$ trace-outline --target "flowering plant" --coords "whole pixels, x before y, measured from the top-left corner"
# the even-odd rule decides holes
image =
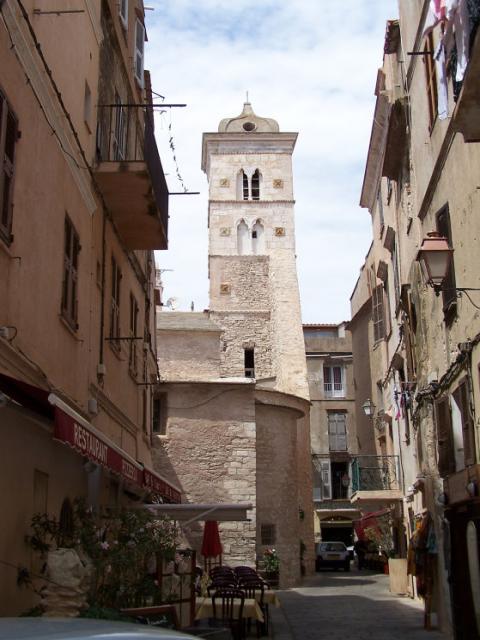
[[[123,608],[142,605],[146,601],[160,597],[155,574],[150,570],[150,566],[155,564],[155,557],[168,555],[174,558],[177,535],[177,530],[174,522],[166,518],[161,519],[144,509],[125,509],[111,510],[101,515],[95,513],[80,499],[76,499],[70,509],[68,524],[68,539],[62,532],[65,528],[60,521],[45,514],[36,514],[32,519],[32,535],[26,536],[26,542],[45,559],[48,551],[53,550],[65,545],[75,549],[84,563],[92,566],[92,576],[88,598],[89,603],[103,608]]]
[[[275,549],[271,548],[264,550],[263,557],[264,564],[266,572],[273,573],[279,571],[279,558],[277,553]]]

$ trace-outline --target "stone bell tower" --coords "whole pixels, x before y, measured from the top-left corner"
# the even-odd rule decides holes
[[[307,372],[296,267],[292,159],[297,133],[280,132],[276,120],[257,116],[247,101],[240,116],[221,120],[217,132],[203,134],[202,167],[209,180],[209,247],[210,319],[221,328],[221,376],[228,379],[253,378],[255,382],[253,431],[255,442],[253,472],[243,466],[253,461],[245,455],[233,482],[237,486],[251,486],[255,493],[256,509],[256,557],[261,558],[267,547],[275,547],[280,557],[280,585],[284,587],[296,584],[300,576],[299,546],[307,546],[305,565],[308,573],[313,565],[313,515]]]
[[[295,255],[295,240],[292,159],[297,133],[280,132],[278,123],[272,119],[257,116],[248,101],[238,117],[222,119],[217,132],[203,134],[202,167],[209,180],[209,254],[210,308],[213,318],[224,330],[223,359],[223,376],[252,376],[260,383],[278,391],[308,398],[308,388]]]

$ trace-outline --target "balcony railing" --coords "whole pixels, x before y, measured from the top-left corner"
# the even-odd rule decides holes
[[[352,493],[361,492],[396,491],[400,489],[398,456],[375,456],[358,456],[352,460]]]
[[[139,106],[114,104],[99,106],[96,155],[97,165],[95,172],[96,181],[107,205],[120,235],[128,249],[166,249],[168,241],[168,202],[169,193],[155,139],[153,125],[153,116],[147,109],[144,114],[144,119],[139,117]]]
[[[336,383],[324,382],[324,391],[325,397],[329,398],[338,397],[345,397],[345,389],[343,383]]]

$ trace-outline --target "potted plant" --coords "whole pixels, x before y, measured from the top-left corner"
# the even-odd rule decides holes
[[[278,585],[279,577],[279,558],[277,552],[274,548],[267,548],[263,554],[263,560],[267,581],[273,586]]]

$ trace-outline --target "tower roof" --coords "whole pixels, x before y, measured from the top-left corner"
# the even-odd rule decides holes
[[[265,132],[269,133],[274,132],[279,132],[279,126],[276,120],[269,118],[264,118],[256,115],[253,110],[250,102],[245,102],[242,113],[238,116],[233,118],[226,118],[221,120],[218,129],[219,133],[234,133],[241,132],[250,133]]]

